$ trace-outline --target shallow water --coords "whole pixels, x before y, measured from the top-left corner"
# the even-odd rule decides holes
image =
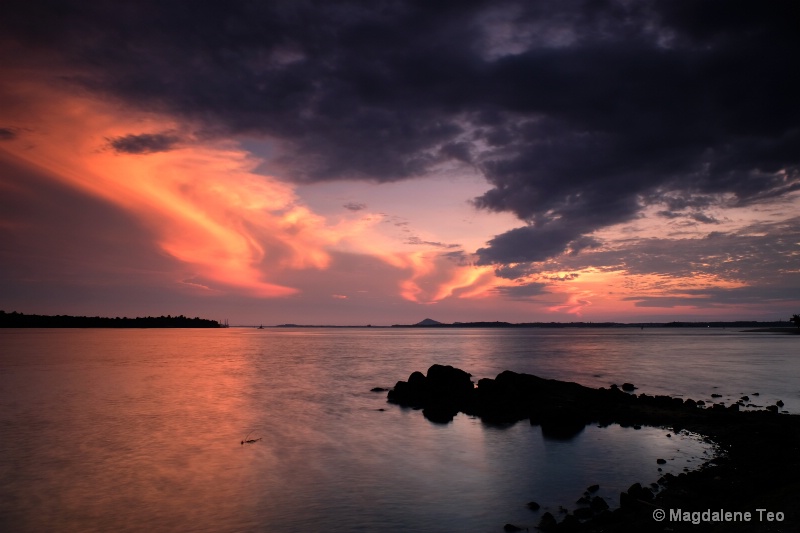
[[[452,364],[473,373],[475,380],[509,369],[596,386],[632,381],[644,392],[707,399],[718,390],[722,401],[758,391],[764,405],[780,397],[794,413],[800,405],[795,337],[720,331],[560,330],[232,329],[222,330],[0,330],[0,531],[106,531],[110,530],[203,531],[499,531],[507,521],[533,527],[541,516],[524,507],[532,499],[556,512],[560,504],[571,508],[588,485],[600,483],[600,494],[614,506],[620,492],[636,481],[648,483],[658,478],[656,458],[668,459],[665,471],[678,472],[701,463],[710,453],[707,445],[686,435],[667,438],[665,429],[588,428],[569,442],[545,440],[539,428],[523,423],[498,429],[461,414],[449,425],[431,424],[419,412],[387,404],[384,393],[369,392],[373,386],[387,386],[435,363]],[[246,435],[258,442],[240,445]]]

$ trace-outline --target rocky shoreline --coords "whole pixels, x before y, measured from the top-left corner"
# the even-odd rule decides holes
[[[678,531],[741,532],[779,532],[800,531],[800,505],[800,416],[779,413],[779,405],[772,405],[763,410],[740,411],[748,397],[728,406],[666,396],[637,395],[632,384],[593,389],[574,383],[547,379],[505,370],[494,379],[479,379],[477,388],[466,371],[451,366],[433,365],[424,373],[417,371],[388,391],[388,402],[421,410],[424,416],[434,423],[448,423],[459,412],[478,417],[486,423],[495,424],[515,423],[526,420],[540,427],[544,437],[567,440],[581,432],[587,424],[660,427],[675,433],[685,430],[703,435],[720,447],[722,453],[696,471],[663,476],[655,487],[637,483],[620,495],[620,508],[606,509],[588,490],[577,507],[557,516],[545,512],[539,519],[537,529],[545,531],[618,532]],[[525,530],[520,526],[506,524],[505,531]],[[664,519],[657,521],[660,508],[664,513]]]

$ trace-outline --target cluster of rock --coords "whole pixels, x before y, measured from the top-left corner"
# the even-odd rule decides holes
[[[425,417],[434,422],[447,423],[459,412],[479,417],[486,423],[501,424],[527,420],[540,427],[545,438],[569,439],[576,435],[589,423],[604,425],[617,423],[637,428],[643,425],[669,428],[675,432],[685,429],[708,436],[727,453],[698,470],[674,476],[667,473],[654,488],[635,484],[620,496],[620,508],[612,510],[602,508],[605,501],[587,493],[579,508],[558,520],[549,512],[543,513],[538,529],[546,531],[661,531],[678,525],[673,523],[656,524],[651,516],[654,508],[704,509],[719,507],[740,509],[752,503],[752,491],[759,486],[760,506],[794,510],[798,486],[796,472],[800,472],[800,416],[778,414],[776,406],[756,411],[739,411],[740,403],[727,406],[686,399],[632,393],[636,388],[631,384],[593,389],[574,383],[541,378],[533,375],[504,371],[493,379],[480,379],[475,386],[469,373],[451,366],[432,365],[426,373],[415,372],[388,391],[388,402],[422,410]],[[785,526],[792,528],[800,526],[798,512],[787,510]],[[749,531],[766,531],[751,523]],[[512,523],[506,531],[514,531]],[[781,453],[769,452],[780,448]]]
[[[679,425],[683,416],[689,419],[703,411],[702,402],[686,399],[630,393],[636,388],[627,382],[621,388],[614,385],[608,388],[593,389],[575,383],[546,379],[528,374],[505,371],[493,379],[480,379],[475,386],[468,372],[454,367],[435,364],[428,369],[427,374],[417,371],[413,372],[406,381],[399,381],[388,393],[388,401],[403,406],[422,409],[425,417],[434,422],[447,423],[459,412],[480,417],[484,422],[502,424],[528,419],[533,425],[540,425],[545,436],[556,438],[569,438],[577,434],[589,423],[596,422],[602,424],[619,423],[625,425]],[[738,405],[734,404],[724,411],[738,411]]]

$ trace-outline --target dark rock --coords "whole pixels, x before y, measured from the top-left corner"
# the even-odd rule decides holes
[[[642,502],[647,503],[651,502],[653,499],[653,493],[648,487],[642,487],[640,483],[635,483],[627,491],[620,494],[620,507],[624,509],[633,509],[641,506]]]
[[[375,387],[371,389],[371,392],[387,392],[388,390],[388,389],[381,387]]]
[[[627,392],[631,392],[635,390],[636,388],[633,384],[629,383],[625,382],[627,383],[623,383],[622,388],[623,391]]]
[[[784,402],[782,400],[778,400],[775,405],[779,407],[783,407],[784,406]]]
[[[748,397],[750,396],[745,395],[741,397],[741,401],[742,400],[746,402],[748,402],[750,398]]]
[[[573,532],[580,531],[581,524],[577,517],[573,515],[567,515],[558,526],[558,532]]]
[[[423,409],[423,414],[425,418],[434,423],[445,424],[451,422],[458,413],[458,409],[453,405],[446,403],[435,403]]]
[[[609,509],[608,503],[602,498],[596,495],[591,501],[590,508],[594,513],[598,513],[604,510]]]
[[[600,487],[599,484],[595,484],[590,486],[586,489],[588,493],[593,493],[598,491]]]
[[[778,413],[778,406],[776,405],[770,405],[766,406],[766,408],[767,411]]]
[[[558,525],[556,520],[554,516],[549,512],[547,512],[542,515],[538,527],[539,530],[547,532],[556,531]]]
[[[582,432],[588,422],[585,413],[576,409],[566,408],[557,408],[542,416],[540,423],[542,434],[545,438],[556,440],[570,440]]]
[[[721,394],[713,393],[711,395],[712,398],[721,398],[722,396]]]
[[[527,503],[527,507],[531,510],[536,511],[540,509],[540,504],[534,501],[532,501]]]
[[[591,509],[587,507],[577,508],[572,514],[579,519],[584,520],[588,519],[592,517],[593,513]]]
[[[577,500],[576,503],[578,505],[588,505],[590,502],[591,501],[589,497],[587,496],[583,496]]]
[[[426,379],[425,375],[418,371],[414,371],[408,378],[408,383],[413,387],[418,389],[422,389],[426,387]]]
[[[508,523],[504,525],[503,530],[507,532],[514,532],[523,531],[523,528],[517,526],[509,523]]]
[[[666,464],[667,461],[665,459],[661,458],[660,458],[658,459],[657,460],[657,464],[664,465],[662,464]]]

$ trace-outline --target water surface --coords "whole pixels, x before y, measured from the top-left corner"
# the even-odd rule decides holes
[[[540,516],[524,507],[532,499],[553,510],[562,504],[570,508],[588,485],[601,483],[600,494],[614,506],[620,492],[633,483],[657,480],[656,458],[667,458],[666,471],[678,472],[701,463],[710,451],[701,441],[654,428],[589,427],[569,442],[543,440],[540,428],[524,423],[498,429],[461,414],[449,425],[431,424],[419,412],[386,404],[384,394],[369,392],[373,386],[387,386],[435,363],[451,364],[472,372],[475,380],[509,369],[596,386],[632,381],[648,394],[671,394],[703,399],[718,391],[723,400],[758,391],[764,405],[780,397],[794,411],[800,404],[794,337],[722,331],[556,330],[232,329],[222,330],[0,330],[0,530],[17,531],[353,531],[500,531],[506,521],[533,527]],[[250,445],[239,444],[247,436],[262,439]]]

